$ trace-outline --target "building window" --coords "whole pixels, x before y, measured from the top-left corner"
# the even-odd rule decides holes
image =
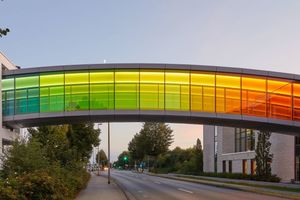
[[[242,166],[243,170],[242,168],[243,174],[247,174],[248,170],[248,166],[247,163],[248,165],[247,160],[243,160]]]
[[[255,175],[256,173],[256,162],[253,158],[251,161],[251,175]]]
[[[217,130],[217,126],[215,126],[214,129],[214,171],[217,172],[217,158],[218,150],[217,152],[218,148],[218,144],[217,137],[218,135]]]
[[[232,173],[232,160],[230,160],[228,161],[229,169],[229,173]]]
[[[222,163],[223,173],[226,173],[226,161],[224,159]]]
[[[249,129],[236,128],[235,131],[235,152],[253,151],[255,148],[255,133],[253,130]]]

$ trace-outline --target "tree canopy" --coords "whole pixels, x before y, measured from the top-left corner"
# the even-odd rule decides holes
[[[146,154],[147,155],[156,157],[160,154],[167,152],[169,148],[173,141],[173,131],[169,126],[164,123],[146,122],[145,121],[142,128],[139,133],[137,133],[129,143],[128,145],[128,149],[133,159],[140,160],[144,158]]]
[[[255,158],[256,162],[256,175],[262,177],[269,177],[272,175],[271,172],[271,165],[273,156],[274,155],[270,153],[271,144],[270,140],[271,134],[270,132],[259,132],[258,134],[258,138],[257,145],[255,150],[256,154]]]

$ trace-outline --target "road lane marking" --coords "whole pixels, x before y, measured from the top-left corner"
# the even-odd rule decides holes
[[[178,190],[184,192],[192,194],[194,193],[191,191],[180,188],[177,188]]]
[[[160,184],[161,184],[161,182],[156,181],[153,183]]]

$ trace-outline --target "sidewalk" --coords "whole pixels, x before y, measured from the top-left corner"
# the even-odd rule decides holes
[[[207,177],[195,176],[168,174],[156,174],[148,173],[149,175],[172,179],[177,180],[190,182],[220,187],[238,190],[245,191],[274,196],[285,198],[293,199],[297,199],[300,200],[300,188],[298,191],[298,185],[286,184],[282,184],[278,183],[278,186],[275,186],[276,183],[270,183],[270,185],[266,182],[261,183],[256,181],[251,181],[251,185],[250,182],[246,183],[243,181],[236,180],[232,181],[232,179],[222,180],[222,178],[213,178]],[[294,191],[285,191],[285,189],[289,190],[290,189]],[[291,186],[292,187],[287,187],[287,185]]]
[[[96,176],[95,174],[91,173],[91,178],[88,184],[87,188],[80,192],[80,193],[76,199],[77,200],[97,200],[101,199],[116,200],[125,200],[127,199],[124,194],[112,179],[111,184],[107,184],[107,178],[102,176]]]

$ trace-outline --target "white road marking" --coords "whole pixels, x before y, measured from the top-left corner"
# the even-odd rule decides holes
[[[156,181],[153,183],[160,184],[162,184],[160,182]]]
[[[138,192],[140,193],[144,192],[140,190]]]
[[[176,188],[180,191],[181,191],[192,194],[194,193],[191,191],[180,188]]]

